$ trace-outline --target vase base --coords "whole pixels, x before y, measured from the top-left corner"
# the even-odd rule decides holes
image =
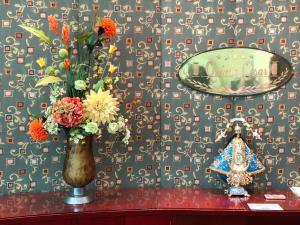
[[[66,204],[76,205],[89,203],[95,200],[92,194],[87,193],[84,187],[82,188],[72,188],[68,196],[64,197],[63,201],[64,201],[65,205]]]

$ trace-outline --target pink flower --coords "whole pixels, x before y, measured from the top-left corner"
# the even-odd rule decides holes
[[[81,122],[83,118],[84,114],[83,109],[83,105],[79,98],[76,98],[66,97],[55,103],[53,104],[52,113],[54,122],[58,123],[63,126],[68,127],[74,127],[78,126]]]

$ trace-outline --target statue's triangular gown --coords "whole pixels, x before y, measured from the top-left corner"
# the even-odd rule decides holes
[[[231,170],[230,166],[232,159],[232,155],[233,141],[236,137],[234,136],[229,142],[227,146],[225,147],[212,164],[211,163],[210,169],[219,173],[220,173],[222,178],[226,179]],[[247,166],[249,163],[249,167],[247,169],[248,174],[250,175],[259,173],[265,170],[265,168],[254,153],[253,152],[247,145],[244,141],[243,141],[245,148],[245,159]]]

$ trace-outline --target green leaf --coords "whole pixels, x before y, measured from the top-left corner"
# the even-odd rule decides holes
[[[102,89],[104,86],[104,82],[102,78],[101,80],[99,80],[95,86],[95,90],[97,93],[100,88]]]
[[[92,69],[94,70],[92,71],[97,71],[98,70],[98,66],[94,66]]]
[[[96,19],[98,23],[101,23],[102,19],[99,17],[96,18]]]
[[[95,32],[87,32],[85,33],[84,33],[76,37],[78,43],[79,41],[79,43],[82,42],[83,42],[90,38],[93,34]]]
[[[80,76],[80,68],[81,66],[85,66],[85,64],[81,64],[76,70],[70,70],[68,74],[67,75],[66,86],[67,92],[67,96],[70,97],[77,97],[81,98],[84,96],[84,92],[86,91],[76,90],[74,84],[76,80],[81,79]]]
[[[33,35],[36,36],[42,41],[52,46],[53,44],[51,38],[46,35],[42,30],[37,29],[37,28],[24,25],[20,25],[18,26],[29,32]]]
[[[91,35],[87,38],[86,42],[88,45],[92,45],[93,41],[94,37],[93,39],[93,34]]]
[[[79,79],[83,80],[87,78],[89,70],[89,65],[85,64],[79,64],[78,66],[77,64],[76,70],[74,75],[75,75],[76,80]]]
[[[104,70],[104,68],[100,67],[98,69],[98,73],[102,74]]]
[[[98,58],[106,58],[108,55],[108,53],[104,51],[101,51],[99,55],[98,54]]]
[[[74,86],[73,81],[74,83],[73,78],[73,74],[72,70],[68,72],[67,76],[67,80],[66,84],[67,88],[67,96],[69,97],[73,97],[73,91],[74,87],[73,89]]]
[[[58,83],[62,81],[62,79],[58,77],[54,76],[46,76],[48,77],[44,77],[39,80],[36,84],[35,87],[43,86],[47,86],[49,84]]]

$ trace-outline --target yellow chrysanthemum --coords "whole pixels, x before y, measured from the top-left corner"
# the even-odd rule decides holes
[[[90,94],[86,96],[86,99],[82,102],[84,102],[85,114],[86,119],[87,119],[98,124],[99,125],[107,123],[109,123],[114,120],[116,115],[118,110],[119,112],[119,108],[117,106],[119,103],[116,98],[112,98],[114,97],[110,94],[110,91],[104,91],[100,88],[97,93],[95,91],[91,90]]]

